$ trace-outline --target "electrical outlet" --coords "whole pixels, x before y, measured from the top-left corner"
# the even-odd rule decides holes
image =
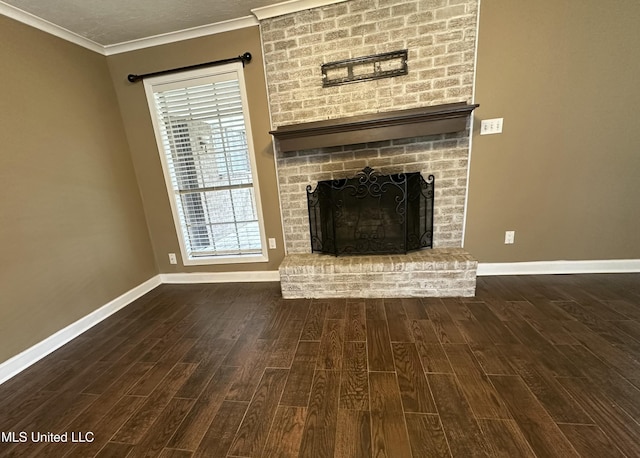
[[[502,133],[503,122],[503,118],[496,118],[492,119],[489,119],[481,121],[480,135],[499,134]]]
[[[515,238],[515,231],[506,231],[505,234],[505,244],[514,244]]]
[[[277,245],[276,243],[276,239],[274,238],[270,238],[268,239],[269,249],[276,249]]]
[[[169,260],[170,264],[177,264],[177,260],[176,255],[175,253],[169,253],[168,256],[169,256]]]

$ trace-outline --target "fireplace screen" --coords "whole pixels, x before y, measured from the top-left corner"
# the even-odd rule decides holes
[[[309,214],[312,251],[337,255],[376,254],[397,254],[432,247],[433,225],[434,178],[431,174],[426,181],[419,172],[382,175],[367,167],[353,178],[321,181],[313,192],[311,185],[307,186],[307,195]]]

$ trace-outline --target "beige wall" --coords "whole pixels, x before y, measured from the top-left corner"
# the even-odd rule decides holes
[[[640,259],[640,137],[638,133],[637,107],[640,103],[638,80],[640,73],[640,3],[635,0],[604,2],[600,0],[486,0],[481,3],[476,91],[475,100],[481,107],[475,111],[476,122],[472,150],[465,247],[482,262],[503,262],[549,260],[593,260],[627,258]],[[503,135],[478,136],[479,120],[504,116]],[[515,245],[504,245],[504,230],[516,230]]]
[[[0,363],[28,348],[157,274],[130,156],[105,58],[97,54],[0,16],[0,85],[2,89],[0,119],[0,181],[3,190],[0,194],[0,234],[3,244],[0,272]]]
[[[270,125],[259,30],[257,26],[206,37],[119,54],[108,57],[109,66],[117,94],[142,195],[157,263],[161,272],[211,272],[276,270],[284,256],[282,234],[273,151],[270,133]],[[276,238],[278,249],[269,251],[269,262],[203,266],[183,266],[179,259],[178,265],[168,264],[168,252],[174,252],[180,258],[179,247],[148,107],[142,83],[129,83],[126,78],[129,73],[140,74],[181,67],[238,56],[248,51],[252,54],[253,60],[245,66],[245,73],[251,122],[257,159],[258,173],[267,237]]]

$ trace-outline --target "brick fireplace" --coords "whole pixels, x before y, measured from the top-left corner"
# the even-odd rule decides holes
[[[280,268],[284,297],[327,297],[336,294],[331,279],[344,286],[338,294],[351,297],[428,296],[470,296],[475,290],[475,261],[461,248],[468,168],[469,134],[468,125],[462,131],[335,146],[311,148],[285,152],[276,145],[276,157],[287,257]],[[304,123],[462,102],[471,103],[478,4],[477,0],[352,0],[345,2],[262,20],[261,25],[273,129]],[[351,177],[366,166],[386,174],[420,172],[425,176],[434,175],[436,183],[434,215],[433,250],[424,250],[410,255],[371,259],[364,257],[337,258],[324,255],[311,255],[306,190],[307,184],[315,187],[318,181]],[[408,75],[330,87],[322,87],[321,65],[329,62],[399,50],[408,49]],[[347,286],[356,276],[360,279],[355,284],[381,285],[372,293],[365,293],[362,288]],[[326,284],[325,291],[310,291],[309,287],[320,282]]]

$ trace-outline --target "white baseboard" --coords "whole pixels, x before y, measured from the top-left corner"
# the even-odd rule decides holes
[[[0,364],[0,385],[11,378],[110,316],[161,284],[196,283],[251,282],[276,282],[280,280],[279,271],[254,271],[250,272],[194,273],[159,274],[148,280],[66,327],[17,355]]]
[[[91,313],[71,324],[26,350],[4,362],[0,364],[0,384],[11,378],[62,346],[145,294],[161,284],[160,276],[158,274]]]
[[[169,284],[209,283],[244,282],[276,282],[280,281],[279,271],[249,271],[247,272],[217,272],[185,273],[160,274],[161,282]]]
[[[640,259],[625,259],[621,260],[600,260],[578,261],[546,261],[503,263],[478,263],[477,276],[510,275],[533,275],[556,274],[577,274],[600,273],[625,273],[640,272]]]
[[[127,292],[84,317],[66,327],[21,353],[0,364],[0,385],[81,334],[161,284],[215,283],[234,282],[276,282],[280,280],[279,271],[252,271],[250,272],[193,273],[159,274]],[[503,275],[568,274],[593,273],[617,273],[640,272],[640,259],[630,259],[627,260],[577,261],[549,261],[506,263],[479,263],[477,271],[478,276]]]

